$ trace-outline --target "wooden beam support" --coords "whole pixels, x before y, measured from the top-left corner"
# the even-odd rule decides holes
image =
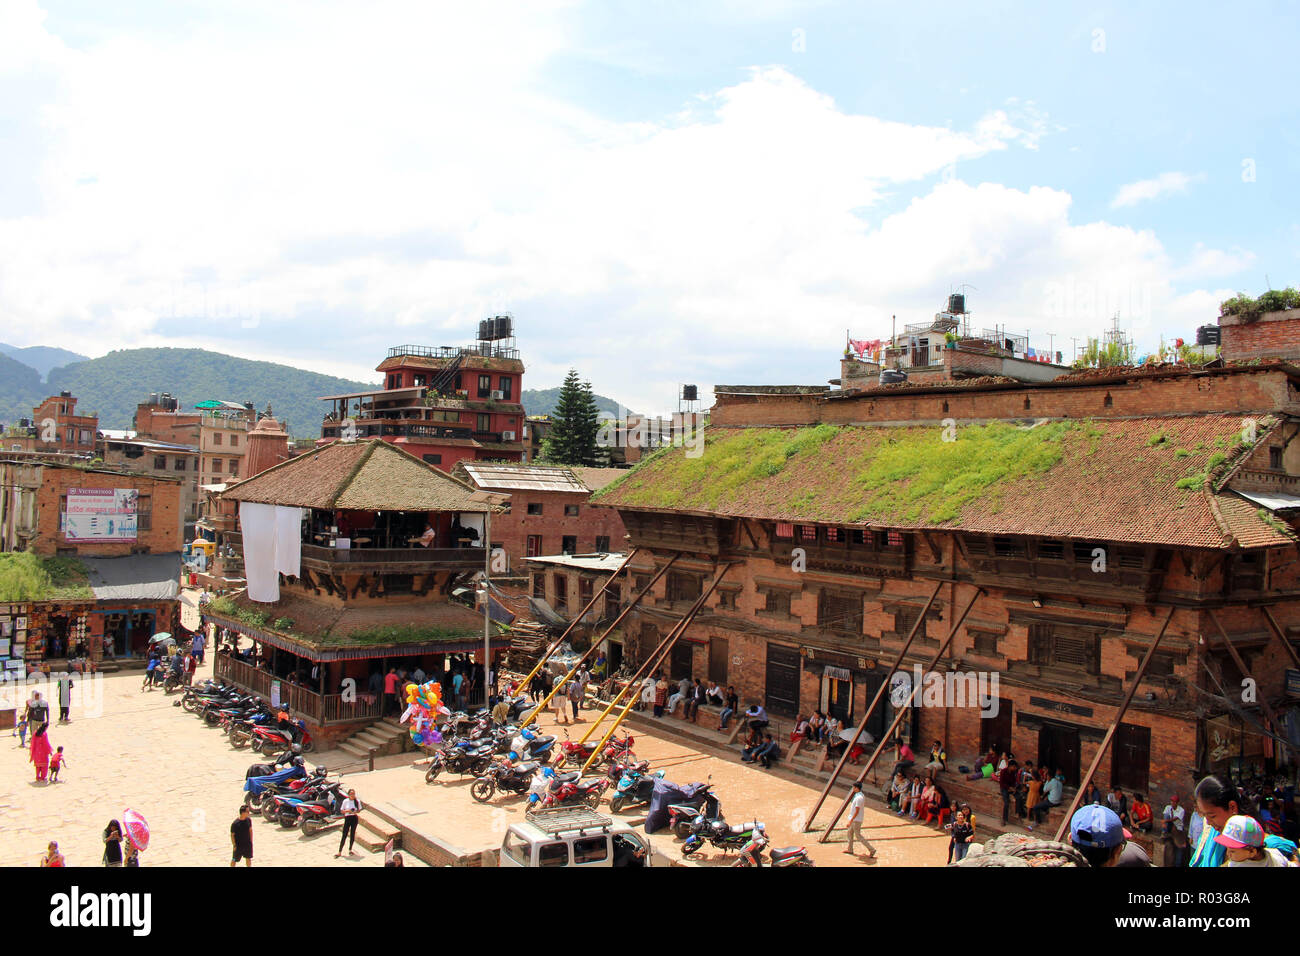
[[[901,723],[912,701],[921,690],[921,683],[917,683],[913,688],[906,703],[897,711],[894,721],[882,737],[854,783],[862,783],[874,767],[885,747]],[[947,636],[922,672],[930,673],[947,651],[966,617],[982,593],[982,589],[977,587],[974,593],[959,617],[954,621]],[[825,843],[849,804],[849,798],[846,797],[818,842]],[[842,768],[857,736],[846,749],[837,771]],[[831,789],[829,782],[826,793]]]
[[[862,717],[852,739],[848,744],[833,773],[808,816],[803,832],[808,831],[847,762],[848,755],[866,729],[867,724],[886,692],[889,682],[888,678],[902,663],[929,611],[938,597],[945,582],[938,582],[912,626],[902,647],[891,664],[885,681],[881,684]],[[818,767],[819,772],[824,765],[826,752],[824,749]]]
[[[1061,841],[1068,832],[1071,819],[1078,808],[1084,792],[1108,750],[1119,725],[1122,722],[1153,657],[1163,638],[1175,612],[1175,608],[1170,608],[1169,613],[1151,645],[1144,656],[1123,701],[1115,717],[1109,726],[1086,774],[1081,780],[1077,791],[1054,837],[1057,842]]]

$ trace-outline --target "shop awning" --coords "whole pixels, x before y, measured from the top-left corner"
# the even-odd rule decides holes
[[[82,557],[81,561],[86,568],[91,588],[97,600],[128,600],[151,601],[175,599],[179,594],[179,576],[181,572],[181,556],[179,552],[158,554],[145,554],[106,558]]]

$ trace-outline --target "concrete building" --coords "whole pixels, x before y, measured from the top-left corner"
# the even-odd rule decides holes
[[[178,444],[150,439],[110,437],[101,433],[97,446],[97,456],[111,469],[175,479],[180,482],[182,541],[192,540],[199,515],[200,498],[197,490],[198,480],[199,449],[195,445]]]

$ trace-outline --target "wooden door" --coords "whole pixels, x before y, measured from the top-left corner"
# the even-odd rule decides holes
[[[801,665],[799,652],[794,649],[769,644],[767,649],[765,706],[769,713],[789,717],[797,717],[799,701],[799,678]]]
[[[729,655],[729,644],[727,638],[717,637],[711,637],[709,647],[709,658],[708,679],[725,686],[727,682]]]

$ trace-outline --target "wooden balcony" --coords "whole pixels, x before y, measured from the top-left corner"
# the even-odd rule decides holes
[[[306,688],[281,681],[279,694],[281,706],[295,718],[301,718],[318,726],[378,719],[382,714],[383,697],[357,693],[355,701],[344,701],[342,695],[318,694]],[[269,701],[271,696],[271,685],[276,679],[271,673],[229,656],[218,654],[214,661],[214,676],[238,686]]]
[[[486,562],[483,548],[426,548],[419,546],[396,548],[355,547],[343,549],[304,544],[301,553],[301,567],[327,573],[366,572],[409,573],[417,574],[451,570],[481,570]],[[242,534],[228,533],[225,538],[236,550],[242,565],[243,547]]]

